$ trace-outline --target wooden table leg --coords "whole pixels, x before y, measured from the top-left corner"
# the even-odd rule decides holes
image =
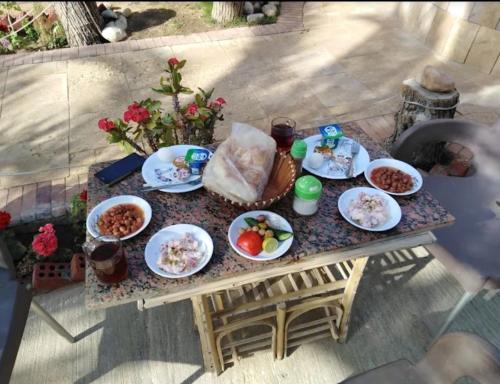
[[[342,303],[343,311],[342,319],[340,323],[339,337],[338,341],[341,343],[345,342],[347,336],[349,323],[350,319],[350,314],[355,295],[361,278],[368,259],[367,257],[362,257],[364,258],[359,258],[353,261],[354,266],[348,280],[341,303]]]

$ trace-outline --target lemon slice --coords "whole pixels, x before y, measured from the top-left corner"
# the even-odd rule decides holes
[[[264,240],[262,244],[262,247],[265,252],[270,253],[271,253],[277,250],[279,246],[279,243],[277,239],[272,237],[264,239]]]

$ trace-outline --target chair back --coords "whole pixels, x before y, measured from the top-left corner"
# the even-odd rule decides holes
[[[465,332],[455,332],[446,334],[440,338],[432,346],[425,356],[416,366],[417,371],[423,376],[429,379],[429,382],[438,384],[443,383],[454,383],[459,379],[465,377],[473,378],[482,384],[496,384],[500,382],[500,351],[492,344],[473,334]]]

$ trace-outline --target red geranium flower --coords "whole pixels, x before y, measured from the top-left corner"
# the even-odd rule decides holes
[[[221,97],[220,97],[216,99],[215,102],[216,103],[220,105],[226,104],[226,101]]]
[[[33,240],[32,245],[33,250],[39,255],[44,257],[48,257],[55,253],[58,247],[58,241],[53,225],[49,223],[39,228],[40,234],[36,235]]]
[[[179,62],[177,58],[173,57],[168,60],[168,64],[174,66],[178,64],[179,64]]]
[[[8,212],[4,211],[0,211],[0,230],[7,228],[10,223],[11,220],[11,216]]]
[[[80,194],[79,196],[80,200],[87,201],[87,190],[83,190]]]
[[[98,127],[102,130],[106,132],[108,132],[115,128],[113,121],[112,121],[107,118],[101,118],[98,123]]]
[[[193,103],[192,103],[187,106],[186,113],[193,115],[194,114],[198,111],[198,107],[197,104]]]

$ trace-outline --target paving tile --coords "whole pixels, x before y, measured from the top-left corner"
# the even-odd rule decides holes
[[[46,182],[42,182],[37,184],[36,198],[36,219],[42,219],[49,218],[51,215],[51,181]]]
[[[32,221],[36,218],[37,192],[37,186],[36,182],[31,184],[23,185],[23,193],[21,215],[21,220],[24,222]]]
[[[473,2],[473,8],[470,13],[469,21],[493,29],[495,29],[500,18],[500,7],[498,6],[498,2]]]
[[[65,182],[65,178],[58,179],[52,180],[51,185],[51,213],[53,217],[58,217],[64,215],[66,210],[66,203]]]
[[[487,28],[481,27],[474,41],[466,60],[466,64],[476,67],[484,73],[491,73],[500,53],[500,32]]]
[[[6,188],[2,189],[0,189],[0,210],[5,210],[8,198],[8,189]]]
[[[449,37],[449,32],[452,28],[454,23],[454,18],[445,11],[438,9],[431,27],[425,41],[426,45],[429,46],[437,52],[442,52],[447,41]]]
[[[449,32],[450,37],[445,44],[442,52],[445,57],[459,63],[464,63],[471,48],[473,42],[477,35],[479,29],[478,25],[462,20],[456,20],[454,23],[452,28]]]
[[[22,194],[23,186],[17,186],[15,187],[9,188],[7,201],[6,210],[10,213],[11,217],[13,223],[16,223],[20,221],[22,208]]]

